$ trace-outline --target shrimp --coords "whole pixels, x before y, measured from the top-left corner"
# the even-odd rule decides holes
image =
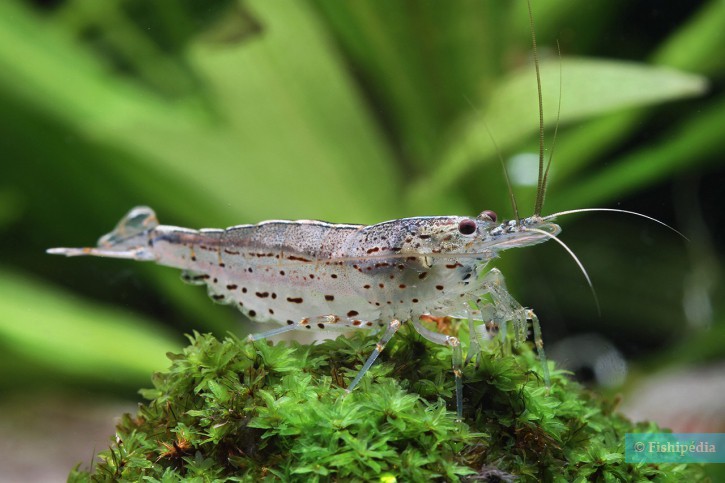
[[[47,253],[71,256],[83,255],[149,261],[183,270],[182,279],[187,283],[207,286],[210,297],[217,303],[233,305],[251,319],[259,322],[274,321],[282,326],[248,338],[256,340],[295,330],[336,330],[382,328],[383,334],[373,353],[346,390],[352,391],[403,322],[410,321],[417,332],[429,341],[451,347],[453,351],[453,369],[460,397],[462,354],[459,339],[426,329],[420,322],[421,317],[450,317],[493,322],[499,326],[513,320],[518,334],[525,334],[527,320],[534,320],[539,355],[543,357],[538,321],[532,311],[525,310],[506,290],[501,272],[496,269],[486,270],[488,262],[507,249],[534,245],[555,237],[562,229],[550,220],[535,216],[524,219],[498,222],[494,211],[484,211],[476,217],[454,216],[416,217],[389,221],[369,226],[336,224],[308,220],[292,221],[271,220],[254,225],[241,225],[228,228],[195,230],[159,224],[154,211],[147,207],[136,207],[129,212],[110,233],[102,237],[95,248],[52,248]],[[487,293],[493,301],[492,306],[473,311],[471,304],[481,305]],[[460,417],[462,403],[459,396],[457,406]]]

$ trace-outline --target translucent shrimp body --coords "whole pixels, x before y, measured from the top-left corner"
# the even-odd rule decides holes
[[[525,334],[525,320],[533,318],[506,292],[501,273],[494,269],[485,273],[487,262],[506,249],[535,245],[556,236],[561,230],[558,225],[538,217],[500,223],[493,212],[487,211],[475,218],[456,216],[419,217],[394,220],[368,226],[337,224],[314,221],[267,221],[254,225],[241,225],[228,228],[195,230],[158,224],[155,213],[148,206],[131,209],[112,232],[102,237],[96,248],[53,248],[48,253],[71,256],[84,255],[151,261],[183,270],[182,279],[191,284],[206,285],[210,296],[216,302],[234,305],[251,319],[261,322],[274,321],[283,326],[249,338],[258,339],[292,330],[337,330],[379,327],[384,328],[383,336],[375,351],[348,389],[353,388],[403,322],[410,321],[425,339],[454,348],[454,369],[458,384],[460,417],[460,347],[457,339],[425,329],[419,322],[421,317],[464,317],[502,324],[513,320],[519,329],[515,332]],[[494,305],[479,311],[470,309],[488,293]]]

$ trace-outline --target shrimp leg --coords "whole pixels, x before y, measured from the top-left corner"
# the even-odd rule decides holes
[[[490,294],[493,300],[492,317],[494,322],[500,325],[503,340],[506,335],[506,322],[510,320],[514,322],[514,329],[515,341],[518,342],[526,340],[528,320],[532,322],[536,350],[542,366],[543,375],[546,386],[550,388],[550,376],[541,336],[541,330],[538,318],[532,310],[523,308],[506,290],[503,274],[498,270],[493,268],[486,276],[485,280],[484,291]]]
[[[401,326],[401,322],[398,320],[392,320],[388,325],[381,339],[377,344],[375,349],[348,387],[345,393],[350,393],[357,385],[365,374],[370,368],[393,335],[398,331]]]
[[[440,345],[451,347],[452,351],[452,367],[455,379],[457,421],[462,421],[462,373],[461,369],[462,363],[462,351],[459,339],[455,337],[443,334],[429,330],[422,325],[419,321],[413,320],[412,322],[415,329],[422,337],[431,342]]]

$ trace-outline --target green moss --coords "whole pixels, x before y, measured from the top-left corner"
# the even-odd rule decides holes
[[[616,404],[582,388],[552,366],[552,386],[549,392],[540,379],[538,361],[528,345],[513,347],[493,343],[464,369],[464,423],[456,423],[449,349],[428,344],[412,331],[402,329],[355,391],[346,396],[344,389],[373,348],[378,337],[361,333],[315,345],[258,342],[251,345],[231,336],[221,341],[210,335],[195,334],[182,354],[170,354],[171,369],[153,376],[154,388],[140,391],[149,402],[140,406],[136,416],[125,415],[118,426],[117,438],[90,473],[75,468],[69,481],[257,481],[261,480],[404,481],[455,480],[469,478],[504,482],[515,476],[524,481],[704,480],[700,465],[632,465],[624,462],[624,433],[657,429],[653,424],[634,425],[614,411]]]

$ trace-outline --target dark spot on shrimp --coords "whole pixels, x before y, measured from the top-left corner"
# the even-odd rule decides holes
[[[418,277],[421,281],[422,280],[426,278],[428,274],[428,272],[423,272],[418,275]]]
[[[314,274],[309,274],[309,278],[312,279],[316,278],[315,277]]]
[[[279,270],[279,274],[282,276],[285,276],[285,271],[281,270],[280,272]]]
[[[215,285],[218,281],[218,279],[216,278],[215,279],[214,277],[213,282]]]
[[[215,300],[220,301],[218,300],[222,300],[226,297],[223,295],[212,295],[212,298]]]
[[[331,278],[335,279],[339,277],[338,276],[337,274],[331,274]]]
[[[277,298],[277,294],[276,293],[272,293],[271,296],[272,299],[276,299]]]
[[[368,284],[367,284],[362,287],[365,289],[369,289],[372,287]]]
[[[401,289],[405,289],[407,287],[406,284],[400,284],[399,287]]]
[[[274,313],[273,309],[269,308],[268,311],[270,315],[274,315]]]
[[[470,272],[466,274],[465,274],[462,279],[463,280],[467,280],[471,277],[471,273]]]
[[[225,248],[224,251],[225,253],[233,255],[239,255],[240,252],[239,251],[235,251],[231,250]]]
[[[359,315],[359,313],[358,312],[354,310],[350,310],[347,314],[348,317],[353,317]]]
[[[235,284],[229,284],[225,287],[229,290],[233,290],[237,289],[238,286]]]
[[[287,257],[288,260],[295,261],[310,262],[311,260],[306,258],[294,256],[291,255]]]
[[[294,321],[293,320],[289,320],[289,319],[285,322],[289,325],[294,325]]]
[[[323,329],[325,328],[325,325],[323,323],[319,323],[317,324],[318,328]]]
[[[353,326],[357,326],[361,325],[362,322],[359,320],[354,320],[352,323]]]
[[[240,307],[244,307],[244,306],[243,302],[239,301],[238,303]]]
[[[256,296],[260,298],[265,298],[269,297],[269,292],[255,292]]]
[[[241,293],[247,293],[248,291],[246,287],[243,287],[241,291],[243,292]]]
[[[444,288],[444,286],[442,285],[436,285],[435,287],[437,290],[441,290],[441,292]]]
[[[325,297],[324,297],[326,301],[333,301],[334,299],[334,295],[325,295]]]
[[[383,288],[385,287],[384,283],[380,283],[379,286],[379,288]]]
[[[365,325],[369,327],[370,327],[374,324],[370,321],[367,321]]]
[[[419,299],[415,298],[413,298],[412,301],[412,303],[418,303],[419,301]]]
[[[418,235],[418,238],[423,239],[427,239],[431,238],[431,235],[427,234],[422,234]]]
[[[303,303],[303,298],[301,297],[297,297],[293,298],[288,296],[286,300],[291,303],[295,303],[299,304]]]
[[[218,262],[218,266],[223,268],[224,267],[226,266],[225,263],[221,262],[219,264]]]
[[[378,251],[381,249],[378,247],[374,247],[367,250],[367,254],[370,254]]]
[[[191,258],[192,261],[197,261],[197,259],[195,255],[192,255]]]
[[[249,316],[251,317],[255,317],[257,315],[256,312],[257,311],[251,310],[249,312]]]
[[[446,268],[450,269],[454,269],[463,265],[457,262],[454,264],[448,264],[447,263]]]

